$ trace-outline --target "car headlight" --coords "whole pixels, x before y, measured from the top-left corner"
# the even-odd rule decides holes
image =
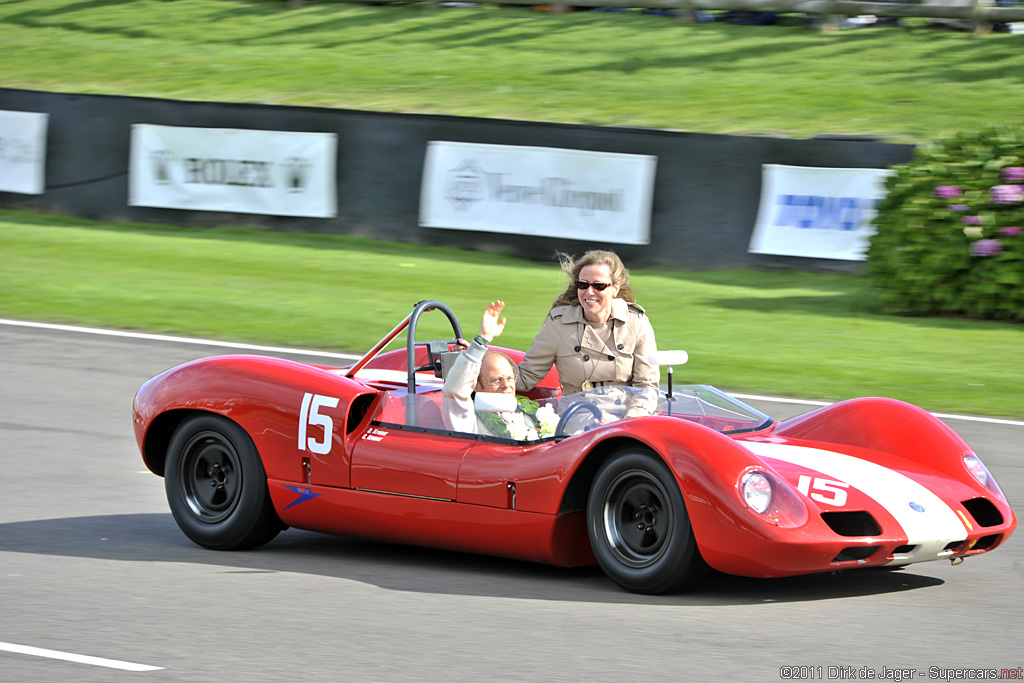
[[[768,478],[761,472],[754,471],[746,474],[743,478],[741,487],[744,501],[750,508],[763,515],[771,503],[772,497],[772,486]]]
[[[805,525],[808,520],[808,510],[800,493],[787,482],[769,469],[756,465],[752,465],[744,470],[737,478],[735,492],[750,514],[771,525],[787,528],[795,528]]]
[[[987,470],[979,458],[973,454],[964,454],[963,461],[967,469],[983,487],[988,487],[989,476]]]
[[[1005,502],[1006,498],[999,487],[994,478],[979,457],[970,451],[963,453],[963,462],[965,467],[971,474],[982,486]]]

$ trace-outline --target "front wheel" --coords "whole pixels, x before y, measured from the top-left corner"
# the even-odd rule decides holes
[[[654,594],[676,591],[697,583],[706,573],[708,568],[697,548],[682,496],[672,473],[662,460],[646,449],[634,448],[619,452],[601,466],[589,494],[587,510],[589,536],[593,552],[603,571],[620,586],[632,592]]]
[[[270,542],[284,527],[273,507],[268,490],[266,474],[258,453],[248,434],[236,423],[217,415],[198,415],[185,420],[174,433],[169,445],[165,474],[165,490],[173,517],[186,536],[199,545],[213,549],[227,550],[251,548]]]

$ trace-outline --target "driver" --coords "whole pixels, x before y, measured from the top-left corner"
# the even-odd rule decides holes
[[[501,301],[494,301],[484,311],[481,321],[480,332],[468,346],[467,350],[459,354],[446,376],[443,388],[443,419],[447,428],[454,431],[496,436],[518,440],[534,440],[553,431],[551,421],[558,421],[553,409],[541,407],[535,402],[523,397],[515,396],[515,377],[513,361],[503,352],[488,349],[490,342],[502,333],[507,319],[498,317],[506,304]],[[474,400],[474,392],[489,394],[510,394],[514,396],[516,408],[510,411],[477,410]]]

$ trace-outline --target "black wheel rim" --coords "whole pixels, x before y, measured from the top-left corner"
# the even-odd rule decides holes
[[[645,568],[657,562],[667,552],[674,525],[674,518],[667,490],[653,474],[643,470],[630,470],[617,476],[608,487],[603,508],[602,520],[608,545],[617,560],[632,568]]]
[[[185,502],[196,517],[205,523],[217,523],[228,517],[237,506],[241,491],[242,475],[238,454],[228,439],[218,432],[204,431],[192,437],[185,446],[178,473],[180,486]]]

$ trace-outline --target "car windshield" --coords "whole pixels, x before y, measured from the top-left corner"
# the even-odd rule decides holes
[[[671,400],[666,396],[665,391],[660,392],[660,399],[658,413],[690,420],[725,434],[754,431],[766,428],[775,421],[771,417],[727,394],[709,385],[687,385],[673,388]]]
[[[477,392],[475,406],[459,407],[434,387],[422,386],[411,405],[404,390],[390,391],[378,420],[384,423],[468,433],[517,441],[529,441],[574,435],[598,426],[629,418],[655,415],[694,422],[724,434],[748,432],[765,428],[773,422],[770,417],[711,386],[703,385],[673,387],[671,398],[662,390],[617,386],[596,387],[577,394],[531,400],[521,397]]]
[[[563,396],[557,401],[556,412],[568,422],[586,421],[586,414],[595,415],[594,409],[586,407],[589,403],[600,410],[601,421],[606,423],[632,417],[651,415],[665,416],[692,421],[724,434],[753,431],[767,427],[774,421],[770,417],[711,386],[705,385],[687,385],[673,388],[671,398],[665,390],[647,389],[624,386],[597,387],[577,394]],[[573,433],[575,424],[568,424],[564,429],[569,433]],[[573,411],[572,415],[565,417],[569,410]],[[584,407],[573,407],[577,404]]]

